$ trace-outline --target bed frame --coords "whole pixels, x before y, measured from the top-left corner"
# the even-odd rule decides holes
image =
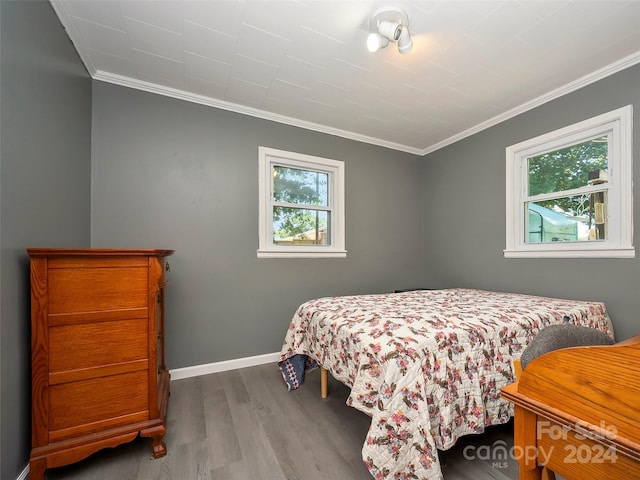
[[[513,407],[500,397],[500,387],[514,380],[513,363],[535,331],[548,323],[575,323],[613,333],[605,306],[600,302],[588,302],[467,289],[450,289],[441,291],[317,298],[303,303],[296,311],[287,331],[279,364],[285,382],[291,391],[303,384],[305,370],[320,366],[321,398],[327,399],[329,370],[336,380],[352,386],[347,404],[369,415],[373,419],[363,449],[363,460],[373,476],[415,471],[418,476],[432,477],[441,471],[436,450],[450,448],[460,436],[482,432],[483,426],[503,423],[513,415]],[[436,391],[454,392],[439,404],[428,403]],[[433,433],[432,418],[439,414],[444,427]],[[470,380],[480,375],[485,383],[482,388]],[[470,393],[465,396],[457,392],[469,389]],[[420,413],[429,410],[427,417]]]

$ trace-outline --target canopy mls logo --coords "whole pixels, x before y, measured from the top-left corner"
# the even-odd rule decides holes
[[[463,450],[463,457],[467,460],[476,460],[490,461],[492,468],[501,469],[508,468],[509,463],[507,462],[510,460],[518,459],[516,446],[509,447],[505,441],[501,440],[497,440],[490,445],[480,445],[482,446],[467,445]]]
[[[588,439],[593,441],[576,444],[568,443],[553,444],[547,447],[531,445],[523,446],[515,445],[510,447],[504,440],[498,440],[489,445],[467,445],[463,450],[463,457],[467,460],[481,460],[491,462],[492,468],[501,469],[508,468],[510,460],[523,461],[527,463],[534,461],[543,466],[548,464],[552,458],[563,463],[577,464],[594,463],[598,464],[609,463],[617,463],[617,454],[615,446],[611,445],[607,446],[596,442],[600,440],[614,438],[617,433],[616,427],[606,425],[602,422],[597,431],[587,429],[585,424],[577,423],[571,428],[553,423],[545,420],[538,421],[537,436],[538,440],[545,437],[555,442],[571,438],[580,442]]]

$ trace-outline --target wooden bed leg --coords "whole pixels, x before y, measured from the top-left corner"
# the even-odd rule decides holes
[[[328,372],[325,368],[321,367],[320,366],[321,384],[321,398],[325,399],[328,395]]]

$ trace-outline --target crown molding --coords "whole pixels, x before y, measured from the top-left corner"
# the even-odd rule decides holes
[[[480,132],[551,101],[573,92],[579,89],[640,63],[640,51],[638,51],[620,60],[588,74],[574,81],[564,85],[510,110],[457,134],[420,151],[420,155],[425,155],[431,153],[472,135]]]
[[[98,70],[92,77],[93,79],[136,89],[165,96],[213,107],[275,122],[357,141],[417,155],[422,154],[420,149],[352,132],[331,127],[246,106],[170,87]]]

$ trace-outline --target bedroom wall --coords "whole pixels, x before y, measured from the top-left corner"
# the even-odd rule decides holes
[[[605,301],[620,341],[640,332],[640,296],[638,292],[640,277],[640,251],[637,232],[640,228],[639,156],[640,148],[640,66],[634,66],[429,155],[425,157],[423,167],[423,204],[425,272],[432,272],[424,282],[433,287],[472,287],[579,299]],[[629,104],[634,107],[634,214],[636,259],[505,259],[502,251],[505,246],[505,148],[510,145]]]
[[[419,286],[422,278],[421,263],[420,165],[422,158],[336,137],[96,81],[93,88],[92,192],[91,241],[93,247],[140,247],[176,249],[175,255],[169,259],[172,272],[167,294],[166,354],[169,368],[186,367],[280,351],[288,325],[297,306],[308,299],[329,295],[386,292],[399,288]],[[258,149],[259,145],[345,161],[347,259],[258,259]]]
[[[30,299],[27,247],[88,247],[90,240],[90,173],[91,81],[48,1],[0,1],[0,148],[0,285],[1,289],[0,330],[0,479],[16,479],[28,463],[30,447]]]

